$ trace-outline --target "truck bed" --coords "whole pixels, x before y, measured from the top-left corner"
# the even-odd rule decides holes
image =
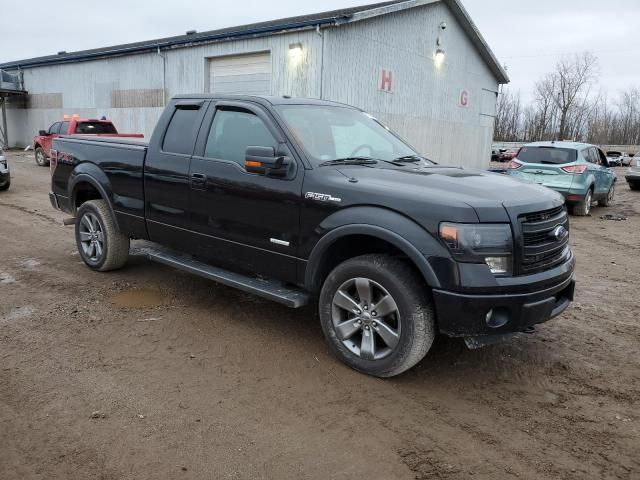
[[[93,188],[106,190],[99,196],[106,197],[110,204],[117,224],[122,228],[140,238],[146,238],[146,228],[144,220],[144,187],[143,170],[148,144],[141,139],[121,137],[102,137],[73,135],[60,137],[53,140],[52,150],[56,152],[52,157],[52,190],[57,196],[61,209],[74,215],[78,202],[78,195],[90,195]],[[82,181],[80,193],[73,193]]]

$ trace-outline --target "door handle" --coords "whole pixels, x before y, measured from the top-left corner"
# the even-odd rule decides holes
[[[192,173],[190,177],[190,184],[192,188],[197,189],[206,189],[207,177],[205,174],[199,173]]]

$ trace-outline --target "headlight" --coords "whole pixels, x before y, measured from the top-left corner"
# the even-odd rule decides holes
[[[440,237],[450,250],[457,261],[471,263],[484,263],[488,265],[492,273],[499,275],[511,275],[513,270],[513,243],[510,225],[506,224],[464,224],[442,223],[439,230]]]

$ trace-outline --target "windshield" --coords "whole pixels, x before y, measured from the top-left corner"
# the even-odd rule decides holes
[[[371,116],[355,109],[342,107],[304,105],[286,105],[277,107],[278,111],[314,166],[337,160],[358,157],[390,161],[403,157],[412,157],[418,155],[415,151],[387,129]]]
[[[78,122],[76,126],[76,133],[81,134],[116,134],[117,132],[113,124],[106,122],[93,122],[90,121],[86,122]]]
[[[574,162],[577,160],[577,151],[573,149],[550,147],[523,147],[520,151],[517,157],[517,160],[523,163],[556,164],[564,164]]]

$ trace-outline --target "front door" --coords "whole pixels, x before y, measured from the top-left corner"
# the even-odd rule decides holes
[[[195,154],[191,162],[191,212],[192,228],[198,235],[197,254],[217,264],[290,282],[296,281],[297,253],[299,242],[299,219],[302,183],[304,170],[293,157],[281,130],[265,110],[249,102],[219,102],[216,106],[212,104],[203,123]],[[274,177],[247,172],[245,168],[245,153],[248,146],[273,147],[277,155],[290,157],[293,163],[288,176]]]

